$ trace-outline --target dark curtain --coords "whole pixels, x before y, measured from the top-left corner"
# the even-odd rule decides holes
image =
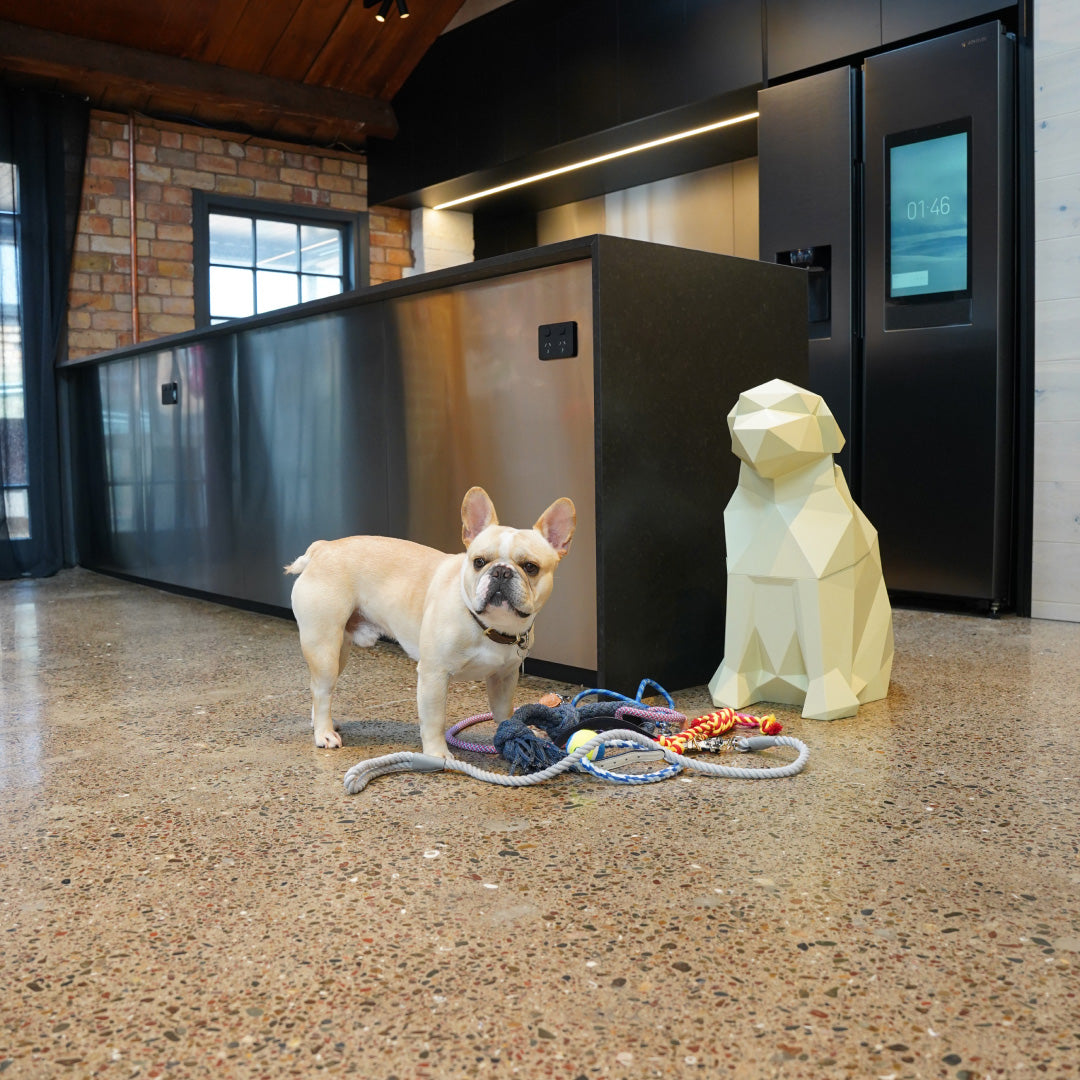
[[[5,318],[0,348],[4,377],[0,400],[0,471],[5,497],[0,498],[0,578],[52,575],[63,565],[60,445],[57,418],[57,361],[64,346],[70,265],[81,195],[89,114],[88,102],[76,97],[0,85],[0,229],[14,236],[17,258],[0,259],[0,288]],[[21,408],[12,374],[22,353],[23,389]],[[18,332],[11,312],[17,300]]]

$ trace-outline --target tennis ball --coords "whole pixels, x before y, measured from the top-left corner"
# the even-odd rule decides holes
[[[596,736],[598,732],[588,729],[581,729],[573,734],[566,744],[566,750],[570,754]],[[596,761],[604,757],[604,747],[601,745],[588,752],[585,756],[590,760]]]

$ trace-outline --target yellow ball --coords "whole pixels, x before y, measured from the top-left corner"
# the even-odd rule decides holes
[[[589,729],[582,729],[574,733],[568,741],[566,747],[568,754],[572,754],[577,749],[597,736],[597,732]],[[605,748],[601,745],[592,749],[584,756],[593,761],[603,758]]]

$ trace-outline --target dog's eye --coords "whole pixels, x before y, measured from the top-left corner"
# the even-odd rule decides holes
[[[476,557],[473,561],[473,565],[476,570],[481,570],[486,564],[486,560],[482,557]]]
[[[521,565],[526,574],[531,577],[537,575],[539,571],[538,565],[532,562],[527,562]]]

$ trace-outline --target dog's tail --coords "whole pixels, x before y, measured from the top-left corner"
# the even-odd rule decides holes
[[[324,545],[327,541],[319,540],[315,540],[308,548],[305,553],[292,562],[284,567],[284,572],[287,574],[299,575],[305,569],[320,546]]]

